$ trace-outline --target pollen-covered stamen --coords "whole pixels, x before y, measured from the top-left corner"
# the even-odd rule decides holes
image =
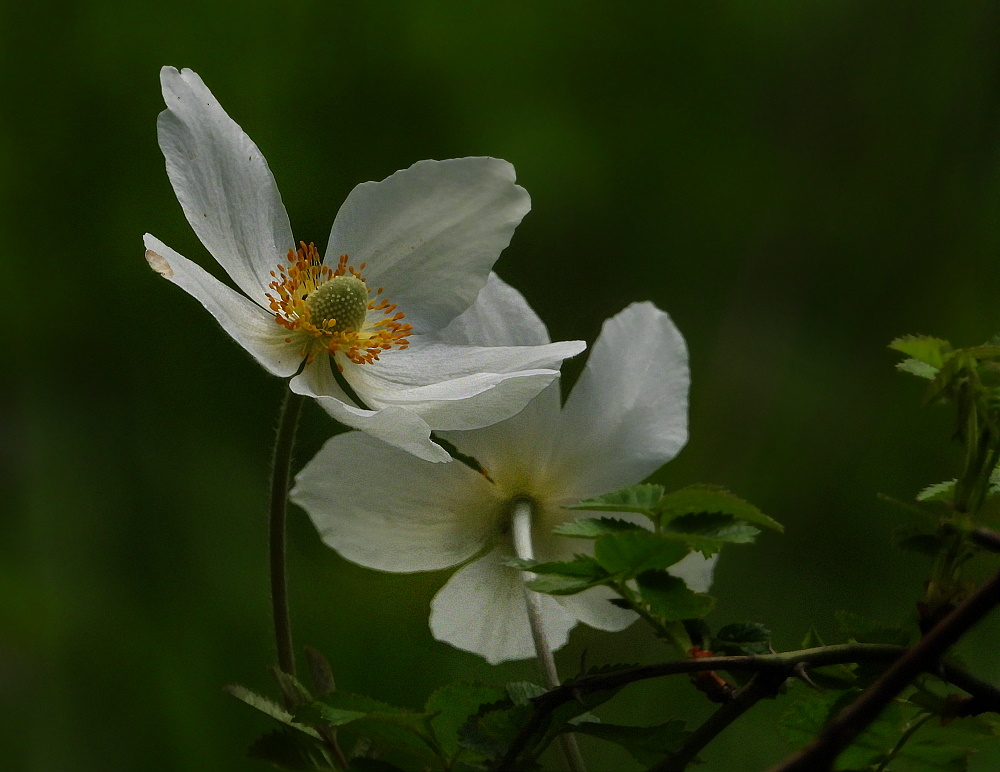
[[[396,310],[397,306],[379,295],[384,291],[380,286],[373,294],[366,285],[362,274],[364,262],[356,268],[348,265],[348,255],[341,255],[336,268],[324,265],[314,245],[301,242],[298,250],[288,250],[287,265],[278,265],[271,275],[274,280],[268,285],[274,293],[266,293],[277,322],[294,333],[285,342],[299,342],[302,347],[301,353],[310,359],[324,349],[333,355],[339,351],[354,363],[363,364],[375,361],[381,352],[393,348],[404,349],[409,345],[406,337],[412,330],[411,326],[400,321],[405,315]]]

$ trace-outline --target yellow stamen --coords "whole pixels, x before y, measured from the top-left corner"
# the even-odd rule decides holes
[[[365,262],[356,267],[348,265],[348,255],[341,255],[336,268],[324,265],[314,245],[301,242],[299,249],[288,251],[287,265],[280,264],[270,274],[274,280],[269,285],[273,293],[266,293],[277,322],[294,333],[286,342],[298,341],[302,347],[301,353],[311,361],[320,352],[325,350],[332,356],[339,352],[356,364],[369,364],[378,359],[380,352],[394,348],[402,350],[407,348],[412,327],[401,321],[406,315],[396,311],[397,306],[384,298],[374,300],[384,291],[380,286],[374,293],[366,286],[362,273]]]

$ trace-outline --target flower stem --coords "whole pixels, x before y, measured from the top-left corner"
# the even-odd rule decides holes
[[[552,651],[545,632],[541,609],[541,596],[526,586],[524,592],[528,616],[537,657],[546,687],[551,690],[559,687],[560,683]],[[525,560],[534,560],[534,555],[531,536],[532,514],[532,502],[528,499],[516,499],[513,505],[512,530],[515,552],[518,558]],[[587,772],[574,734],[559,734],[559,741],[568,766],[571,772]],[[534,579],[536,575],[526,570],[522,575],[526,583]]]
[[[279,668],[288,675],[295,676],[295,663],[287,595],[286,546],[287,495],[292,452],[300,413],[305,398],[288,390],[285,394],[281,407],[272,463],[269,522],[269,548],[270,582],[274,629]]]

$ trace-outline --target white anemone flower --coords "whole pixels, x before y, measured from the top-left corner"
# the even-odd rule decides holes
[[[488,157],[419,162],[380,181],[363,183],[353,189],[336,216],[324,259],[314,246],[295,242],[275,181],[260,150],[223,109],[196,73],[164,66],[160,75],[166,110],[158,117],[158,137],[172,185],[188,221],[201,241],[242,292],[235,291],[151,235],[145,234],[146,258],[153,269],[197,298],[225,329],[272,374],[289,378],[292,391],[314,397],[337,420],[430,461],[449,461],[451,456],[430,438],[431,430],[471,430],[512,416],[556,377],[560,361],[584,349],[581,341],[541,345],[486,346],[470,339],[459,346],[439,333],[472,304],[531,203],[508,162]],[[349,397],[331,368],[335,366],[354,394]]]
[[[568,560],[593,544],[552,534],[553,527],[583,514],[565,508],[579,501],[637,484],[675,456],[686,442],[689,375],[685,342],[667,314],[647,302],[632,305],[605,323],[581,376],[562,408],[558,381],[550,385],[514,418],[482,429],[443,434],[459,452],[477,460],[485,474],[465,464],[434,465],[406,455],[354,431],[333,437],[299,475],[291,498],[308,512],[325,543],[349,560],[367,567],[392,572],[430,571],[462,564],[432,600],[430,626],[435,638],[482,656],[491,663],[535,656],[521,572],[504,564],[515,552],[511,527],[514,507],[525,499],[531,503],[533,552],[539,561]],[[516,291],[494,280],[471,311],[458,320],[495,344],[538,345],[548,340],[545,328]],[[540,596],[542,622],[551,649],[563,645],[577,621],[608,631],[622,630],[636,618],[634,613],[611,604],[612,591],[599,586],[571,596]],[[695,552],[670,569],[696,592],[708,590],[716,558],[707,560]],[[369,484],[371,469],[392,470],[376,486]],[[476,325],[475,315],[507,321],[507,325]]]

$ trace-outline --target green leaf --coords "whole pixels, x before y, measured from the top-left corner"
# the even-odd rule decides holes
[[[573,561],[540,563],[531,560],[509,559],[506,564],[519,569],[532,572],[539,576],[528,582],[528,586],[535,591],[555,595],[571,595],[604,582],[608,577],[608,572],[592,557],[585,555],[577,555]]]
[[[890,343],[889,347],[935,369],[940,369],[947,360],[952,352],[951,344],[945,340],[928,336],[918,336],[908,335],[897,338]]]
[[[595,558],[607,572],[627,578],[631,578],[647,570],[667,568],[683,559],[691,550],[690,546],[680,535],[670,534],[656,534],[643,530],[606,535],[598,539],[595,546]]]
[[[587,555],[576,555],[572,561],[543,562],[514,558],[506,559],[505,564],[512,567],[538,574],[552,574],[570,577],[583,578],[591,578],[606,577],[607,573],[595,559]]]
[[[718,631],[713,638],[713,647],[718,650],[728,655],[749,655],[768,654],[772,652],[771,642],[772,638],[772,633],[765,625],[753,622],[745,622],[726,625]]]
[[[760,532],[758,528],[746,522],[735,519],[732,515],[704,512],[682,515],[671,520],[664,526],[664,530],[668,532],[698,535],[729,543],[752,543]]]
[[[443,750],[449,757],[453,757],[461,748],[459,744],[459,729],[478,713],[481,706],[498,702],[508,695],[502,687],[477,682],[465,681],[449,684],[438,689],[429,697],[425,706],[426,713],[432,715],[431,726],[435,737]]]
[[[568,508],[578,510],[613,512],[630,512],[643,514],[654,519],[657,504],[665,492],[663,486],[654,484],[643,484],[582,501]]]
[[[916,497],[916,501],[937,501],[952,502],[954,491],[957,482],[956,478],[955,479],[931,485],[925,488],[918,493]]]
[[[526,582],[526,586],[535,592],[557,596],[564,596],[573,595],[603,583],[604,579],[594,580],[589,580],[581,578],[556,575],[544,575]]]
[[[846,692],[829,691],[821,693],[811,691],[791,704],[788,711],[779,722],[779,730],[793,747],[801,747],[813,740],[830,718],[859,695],[860,690],[852,689]],[[876,721],[872,723],[860,737],[839,756],[838,764],[849,769],[865,769],[886,759],[887,755],[899,740],[900,735],[901,711],[897,702],[888,706]]]
[[[713,609],[715,601],[711,596],[696,593],[689,589],[683,580],[662,571],[646,571],[636,578],[641,598],[655,615],[669,622],[704,617]]]
[[[409,753],[416,753],[421,759],[428,760],[435,758],[430,752],[434,750],[430,730],[431,715],[392,706],[369,697],[342,692],[335,692],[301,709],[295,719],[307,722],[320,720],[335,726],[344,727],[357,734],[379,739],[394,747],[405,749]]]
[[[534,713],[531,704],[514,705],[509,698],[491,705],[483,705],[475,715],[459,728],[459,745],[492,760],[500,759],[517,737],[521,728]],[[530,752],[534,746],[525,749]]]
[[[270,669],[278,684],[286,703],[295,706],[306,704],[312,701],[313,698],[308,689],[292,675],[286,673],[276,666],[271,664]]]
[[[690,514],[713,513],[727,515],[750,524],[782,532],[784,527],[763,513],[756,507],[719,486],[696,484],[667,494],[660,500],[658,508],[665,518],[670,520]]]
[[[671,720],[664,723],[648,727],[629,726],[592,722],[581,722],[574,727],[573,731],[615,743],[626,749],[643,767],[649,767],[662,761],[666,755],[678,748],[690,736],[690,732],[685,730],[685,722],[678,720]]]
[[[260,737],[251,746],[247,754],[248,758],[264,761],[286,770],[329,770],[337,769],[323,747],[299,734],[287,729],[278,729]]]
[[[896,368],[901,371],[929,380],[933,379],[936,375],[939,369],[918,360],[910,358],[902,361],[896,364]]]
[[[295,723],[290,712],[270,699],[256,693],[241,685],[231,684],[223,688],[226,692],[250,706],[286,726],[318,740],[320,736],[316,731],[309,727]]]
[[[645,530],[641,526],[631,522],[616,518],[583,518],[560,524],[553,529],[553,533],[569,537],[595,539],[603,535],[625,531]]]

